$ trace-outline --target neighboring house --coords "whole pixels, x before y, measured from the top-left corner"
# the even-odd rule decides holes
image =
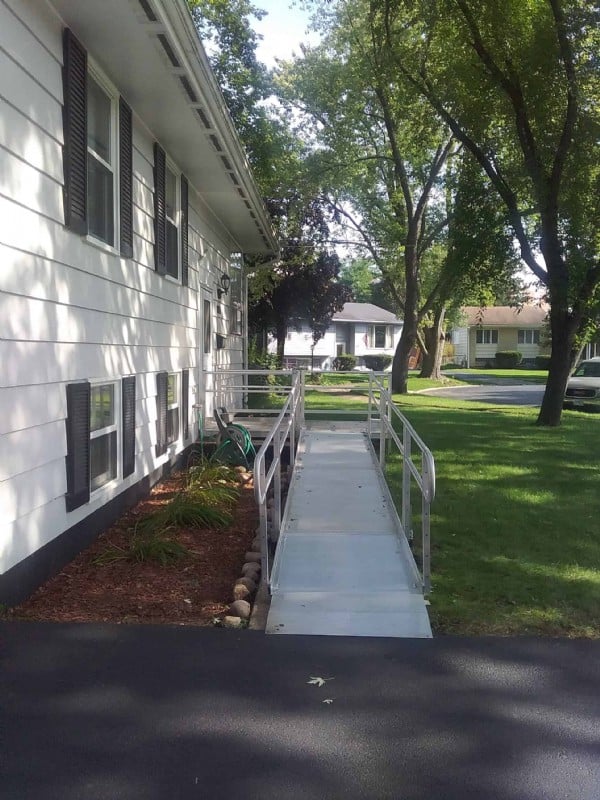
[[[468,306],[461,309],[466,324],[452,329],[450,339],[454,350],[452,360],[467,367],[475,367],[493,364],[496,352],[501,351],[519,351],[522,355],[524,364],[533,364],[537,355],[550,353],[544,337],[548,308],[531,305],[519,308],[501,306],[484,308]]]
[[[392,313],[373,304],[349,302],[344,305],[343,310],[334,314],[332,321],[324,336],[318,341],[312,354],[312,332],[308,324],[303,324],[298,328],[288,328],[284,352],[284,367],[310,367],[312,362],[315,369],[332,370],[335,357],[345,354],[356,355],[358,366],[364,366],[364,355],[385,355],[393,357],[402,331],[402,321]],[[269,352],[276,353],[276,342],[270,340]]]
[[[216,367],[245,367],[245,295],[241,253],[276,252],[272,230],[242,149],[184,0],[1,0],[0,5],[0,453],[0,602],[14,604],[60,567],[147,490],[195,439],[199,406],[210,412],[210,379],[203,374]]]

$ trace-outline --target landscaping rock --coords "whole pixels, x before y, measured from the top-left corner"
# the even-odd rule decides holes
[[[246,586],[251,592],[255,591],[257,587],[257,583],[252,577],[248,576],[240,577],[236,582],[236,584],[240,584]]]
[[[236,600],[230,605],[229,610],[229,615],[236,617],[238,617],[243,620],[246,620],[250,618],[251,608],[250,603],[244,600]]]
[[[261,562],[261,554],[258,552],[246,552],[245,557],[245,562],[252,562],[260,564]]]
[[[261,550],[261,538],[258,536],[253,539],[252,544],[252,550],[256,552],[260,552]]]
[[[253,580],[256,580],[256,576],[260,575],[261,569],[260,565],[255,562],[247,562],[242,567],[241,572],[244,577],[249,577]]]
[[[243,600],[249,600],[252,593],[249,588],[244,585],[240,583],[236,583],[233,588],[233,597],[234,601]]]
[[[222,621],[223,627],[228,628],[242,628],[242,619],[238,616],[225,616]]]

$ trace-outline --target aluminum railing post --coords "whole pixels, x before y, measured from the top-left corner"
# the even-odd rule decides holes
[[[410,542],[412,539],[412,522],[411,499],[411,474],[409,464],[411,457],[412,442],[410,431],[406,425],[403,425],[403,443],[402,466],[402,523],[406,537]]]
[[[274,474],[274,489],[273,522],[273,526],[277,541],[279,538],[281,523],[281,434],[279,428],[275,432],[273,440],[273,457],[276,461],[276,468]]]
[[[385,452],[387,432],[385,428],[385,418],[386,418],[384,393],[380,391],[379,404],[379,411],[380,421],[379,432],[380,436],[379,443],[379,461],[382,472],[385,467]]]
[[[426,596],[431,592],[431,563],[430,540],[430,503],[425,491],[423,491],[422,496],[422,561],[423,591]],[[426,464],[423,471],[424,485],[428,486],[430,482],[429,470]]]
[[[261,499],[259,505],[259,518],[261,547],[261,574],[267,585],[270,585],[269,548],[268,525],[265,490],[265,465],[263,460],[260,466],[259,472],[257,476],[259,489],[259,496]]]
[[[373,390],[372,372],[369,372],[368,376],[369,386],[368,404],[367,419],[367,426],[368,436],[370,440],[372,437],[372,412]]]

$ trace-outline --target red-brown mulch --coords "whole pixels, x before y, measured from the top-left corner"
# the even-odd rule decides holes
[[[104,565],[95,564],[94,560],[111,544],[125,549],[137,519],[167,502],[183,484],[184,473],[176,473],[156,486],[148,497],[124,515],[57,575],[42,586],[26,601],[8,612],[8,616],[17,619],[40,620],[63,622],[95,622],[197,625],[204,626],[213,624],[214,618],[223,614],[232,600],[232,588],[241,571],[245,552],[249,550],[259,521],[250,475],[242,485],[232,525],[219,529],[180,528],[169,531],[169,535],[192,552],[172,565],[164,566],[151,562],[137,563],[123,560]]]

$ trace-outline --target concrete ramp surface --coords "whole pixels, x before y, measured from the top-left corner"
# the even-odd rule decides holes
[[[389,492],[365,431],[343,429],[321,430],[307,428],[302,433],[272,573],[272,597],[266,633],[430,638],[432,634],[417,567],[398,520]]]

